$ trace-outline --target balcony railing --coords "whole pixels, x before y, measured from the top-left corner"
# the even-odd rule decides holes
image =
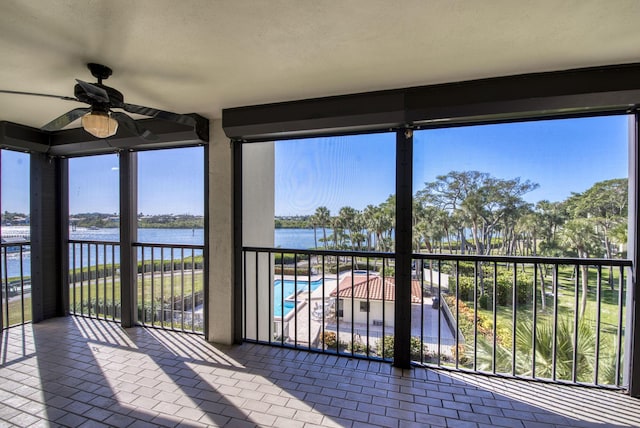
[[[613,387],[625,387],[621,369],[623,360],[626,313],[626,290],[631,262],[626,260],[455,255],[416,255],[414,259],[414,280],[422,291],[417,318],[419,325],[412,324],[412,360],[424,364],[487,373],[554,381]],[[425,337],[425,331],[430,327],[437,332],[436,337]],[[419,326],[419,334],[414,333]]]
[[[31,321],[32,317],[31,308],[31,289],[30,266],[29,260],[30,254],[30,242],[20,242],[18,243],[4,243],[0,244],[1,283],[0,300],[0,328],[3,329],[16,325],[23,324]]]
[[[256,248],[245,248],[244,253],[243,311],[245,339],[261,342],[338,354],[357,355],[380,359],[387,356],[390,350],[388,342],[384,338],[393,334],[393,283],[379,281],[378,294],[365,300],[372,310],[364,307],[366,323],[349,316],[355,312],[355,299],[353,295],[363,289],[361,282],[367,279],[372,281],[390,273],[394,256],[386,253],[355,253],[325,251],[321,252]],[[346,279],[345,272],[352,273],[351,279]],[[374,309],[372,304],[375,299],[378,303]]]
[[[203,245],[183,245],[135,243],[137,250],[137,284],[138,320],[141,325],[198,333],[203,333]],[[109,320],[117,320],[121,318],[120,247],[117,242],[69,240],[69,250],[70,312],[77,315]]]
[[[69,301],[70,313],[77,315],[114,321],[121,318],[120,275],[119,262],[120,257],[119,244],[113,242],[99,241],[69,240]]]
[[[411,275],[411,306],[402,309],[410,312],[411,358],[414,364],[539,380],[620,388],[627,384],[622,375],[626,314],[626,292],[631,262],[627,260],[485,256],[446,254],[414,254]],[[362,358],[392,361],[393,357],[395,328],[407,328],[395,325],[395,255],[388,253],[296,250],[248,247],[243,249],[243,331],[245,340]]]
[[[142,325],[196,333],[203,333],[204,321],[203,313],[204,299],[204,272],[203,255],[204,245],[179,245],[136,243],[138,258],[138,320]]]

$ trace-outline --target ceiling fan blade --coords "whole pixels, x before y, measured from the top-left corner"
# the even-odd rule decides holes
[[[76,80],[85,92],[89,98],[101,103],[109,103],[109,97],[105,89],[102,88],[93,84],[76,79]]]
[[[67,112],[43,126],[41,129],[47,131],[56,131],[61,129],[91,111],[91,108],[77,108]]]
[[[112,112],[111,114],[118,122],[118,123],[126,128],[131,132],[136,135],[148,141],[158,141],[159,137],[147,129],[140,125],[134,120],[126,114],[119,112]]]
[[[72,101],[81,102],[81,101],[73,97],[63,96],[48,94],[37,93],[17,91],[5,90],[1,90],[0,88],[0,93],[12,94],[19,95],[27,95],[34,96],[47,97],[65,100]]]
[[[134,113],[156,118],[170,121],[189,126],[196,127],[196,120],[189,116],[170,112],[148,107],[140,106],[126,103],[122,103],[119,107],[130,113]]]

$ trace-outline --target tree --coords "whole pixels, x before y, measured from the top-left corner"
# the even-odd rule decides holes
[[[338,222],[341,228],[348,231],[348,238],[351,245],[352,249],[355,249],[356,244],[354,240],[355,220],[358,213],[354,208],[347,206],[341,208],[338,215]]]
[[[594,328],[587,322],[582,320],[578,323],[577,344],[574,344],[574,329],[573,322],[567,317],[558,318],[556,334],[556,352],[555,356],[556,372],[556,378],[564,380],[571,380],[573,376],[573,361],[574,347],[577,346],[577,364],[575,368],[578,381],[589,381],[593,379],[596,340]],[[553,330],[553,320],[546,320],[536,324],[535,336],[536,344],[535,360],[536,366],[536,377],[547,378],[552,378],[554,361],[553,345],[554,341]],[[533,336],[533,323],[529,320],[517,323],[516,330],[516,365],[515,370],[516,374],[528,376],[532,376],[533,348],[532,344]],[[493,346],[491,342],[481,338],[477,344],[477,369],[485,371],[492,371],[493,357]],[[498,344],[496,348],[496,359],[495,363],[496,371],[500,373],[512,372],[512,348]],[[607,362],[614,360],[608,356],[615,354],[615,347],[602,347],[601,359],[598,363],[602,371],[606,373],[608,368]],[[613,380],[606,374],[604,379],[614,385]],[[471,352],[473,347],[468,347],[466,351]]]
[[[363,228],[366,230],[366,234],[367,250],[371,251],[372,247],[373,237],[375,233],[375,217],[377,209],[376,207],[370,204],[371,205],[367,205],[362,213]]]
[[[327,241],[326,228],[329,223],[330,219],[330,212],[328,208],[324,206],[321,206],[316,209],[314,216],[317,223],[322,228],[323,232],[323,239],[325,250],[327,249]]]
[[[567,202],[569,210],[574,218],[590,218],[597,226],[599,231],[602,235],[605,254],[607,258],[613,258],[611,236],[611,230],[621,224],[625,224],[627,219],[628,201],[628,179],[613,179],[596,183],[584,193],[572,195]]]
[[[313,229],[314,235],[314,248],[318,248],[317,241],[317,229],[318,221],[316,215],[309,216],[308,223]]]
[[[605,257],[610,258],[614,257],[612,240],[624,235],[621,231],[626,228],[628,205],[628,179],[612,179],[596,183],[584,193],[574,194],[567,200],[568,210],[574,218],[587,218],[596,226],[596,232],[601,240],[604,251]],[[609,268],[609,283],[613,288],[613,267]]]
[[[565,223],[561,233],[561,239],[565,246],[575,251],[578,257],[587,258],[596,252],[599,247],[599,243],[595,230],[594,222],[589,219],[581,219],[579,218],[570,220]],[[580,311],[580,319],[583,316],[586,309],[588,288],[588,264],[581,264],[581,275],[582,291]]]
[[[416,223],[414,229],[414,238],[416,239],[417,249],[419,251],[423,242],[428,252],[434,252],[434,247],[437,242],[441,242],[445,234],[444,224],[447,217],[447,213],[439,208],[432,206],[419,206],[415,208],[415,215]]]
[[[566,208],[566,204],[558,202],[550,202],[546,200],[542,200],[537,203],[535,208],[538,215],[539,225],[539,232],[541,239],[540,247],[539,249],[541,254],[547,256],[559,256],[562,251],[558,239],[558,233],[564,223],[568,218],[568,214]]]
[[[492,240],[499,230],[512,229],[515,222],[506,220],[517,218],[519,210],[529,205],[522,199],[523,195],[538,187],[538,185],[527,180],[522,183],[520,178],[505,180],[492,177],[490,174],[477,171],[453,171],[448,174],[436,177],[436,181],[425,184],[425,188],[417,193],[416,197],[424,203],[432,205],[447,211],[461,220],[459,235],[461,243],[461,251],[466,248],[463,228],[468,228],[471,232],[473,239],[473,246],[476,254],[490,254],[492,246]]]
[[[518,219],[517,226],[518,231],[524,241],[523,255],[538,255],[538,238],[540,237],[542,228],[541,215],[539,212],[530,211]],[[539,278],[540,286],[541,310],[546,311],[545,271],[541,263],[537,265],[540,273]]]
[[[365,233],[365,219],[363,213],[357,210],[352,223],[353,230],[350,231],[351,241],[352,239],[352,244],[358,251],[362,251],[362,243],[366,242],[368,246],[369,233]]]

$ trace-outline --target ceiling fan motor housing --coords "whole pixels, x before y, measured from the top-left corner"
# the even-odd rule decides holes
[[[117,107],[122,105],[124,101],[124,98],[122,93],[115,89],[98,83],[92,83],[92,85],[104,89],[107,93],[109,100],[107,103],[101,103],[90,97],[82,86],[77,83],[74,87],[74,96],[80,101],[91,105],[94,109],[98,109],[108,111],[110,107]]]

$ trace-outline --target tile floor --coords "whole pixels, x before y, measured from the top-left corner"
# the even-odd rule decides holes
[[[122,329],[116,324],[82,318],[68,317],[9,329],[0,335],[0,426],[137,427],[176,426],[195,427],[199,426],[350,427],[378,426],[399,427],[496,427],[607,427],[640,426],[640,401],[617,392],[495,378],[427,369],[399,370],[385,364],[248,344],[231,348],[213,347],[198,336],[142,328]]]

